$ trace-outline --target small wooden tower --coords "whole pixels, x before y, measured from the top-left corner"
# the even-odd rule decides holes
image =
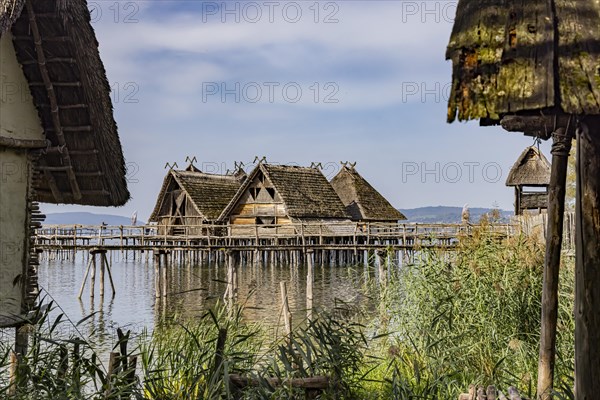
[[[525,149],[521,154],[509,172],[506,182],[506,186],[511,186],[515,188],[515,215],[521,215],[530,210],[534,210],[534,212],[541,213],[548,209],[548,189],[550,182],[551,165],[541,151],[536,146],[532,146]]]
[[[600,2],[590,0],[579,0],[574,2],[533,0],[526,2],[491,0],[459,0],[446,58],[452,61],[452,83],[447,115],[448,123],[457,120],[479,120],[481,125],[500,125],[508,131],[519,132],[553,141],[550,185],[548,192],[548,224],[542,300],[540,352],[537,395],[540,400],[551,399],[553,386],[558,300],[558,282],[561,250],[567,165],[572,139],[577,137],[577,184],[576,213],[577,227],[575,305],[575,392],[577,400],[597,398],[600,388],[600,223],[600,102]]]

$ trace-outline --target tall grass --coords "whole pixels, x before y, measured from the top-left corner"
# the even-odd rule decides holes
[[[454,256],[428,251],[421,262],[403,267],[383,294],[382,303],[384,314],[380,320],[388,323],[387,328],[394,333],[379,343],[379,353],[386,361],[374,372],[387,383],[385,390],[394,398],[425,398],[430,399],[455,398],[471,384],[517,386],[521,392],[531,397],[535,394],[539,346],[543,251],[540,244],[525,237],[500,240],[482,228],[472,236],[462,241]],[[562,265],[561,276],[556,386],[568,388],[573,372],[574,347],[573,294],[574,275],[572,262],[566,261]]]
[[[218,306],[196,319],[183,321],[175,317],[136,338],[138,347],[133,350],[138,356],[137,380],[132,382],[118,375],[109,382],[105,370],[87,339],[77,334],[64,338],[56,334],[65,318],[61,315],[51,320],[48,308],[41,308],[31,331],[30,351],[22,357],[16,399],[86,399],[105,398],[109,383],[113,387],[109,398],[166,399],[304,399],[305,391],[289,384],[293,379],[321,376],[328,380],[324,391],[310,394],[319,399],[455,399],[472,384],[506,387],[513,385],[530,398],[534,397],[539,341],[543,254],[541,245],[523,236],[500,240],[484,228],[464,239],[453,253],[421,252],[422,257],[413,264],[394,269],[389,282],[380,289],[375,281],[365,287],[368,296],[379,298],[379,305],[356,318],[356,310],[336,310],[332,313],[315,313],[315,319],[299,325],[292,335],[275,338],[267,334],[267,327],[242,321],[241,308],[226,308]],[[572,399],[574,347],[574,262],[567,258],[561,267],[556,376],[557,399]],[[0,343],[0,397],[7,397],[9,344]],[[252,384],[236,388],[230,379],[231,374],[243,375]],[[65,349],[69,349],[69,358],[65,364]]]

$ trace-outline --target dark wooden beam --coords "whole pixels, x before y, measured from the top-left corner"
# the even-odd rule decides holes
[[[31,82],[30,81],[29,86],[34,86],[32,87],[40,86],[48,88],[50,84],[51,86],[49,87],[80,87],[82,83],[78,82],[51,82],[48,78],[48,82],[44,81],[41,82],[37,81]]]
[[[72,64],[76,63],[76,59],[72,58],[59,57],[56,57],[52,58],[47,58],[46,61],[48,63],[65,63]],[[38,61],[34,59],[30,60],[29,60],[21,62],[22,65],[33,65],[38,63]]]
[[[57,97],[54,91],[54,85],[50,78],[46,63],[46,59],[42,45],[42,38],[38,27],[32,2],[32,0],[27,0],[26,5],[30,28],[34,41],[37,58],[40,72],[47,92],[47,96],[51,107],[52,122],[55,130],[55,134],[58,140],[58,145],[64,148],[61,155],[64,165],[68,166],[72,166],[69,154],[63,134],[59,113]],[[76,177],[72,168],[67,171],[67,175],[73,196],[75,200],[80,200],[82,196]]]
[[[38,140],[32,139],[19,139],[0,136],[0,146],[3,147],[15,148],[34,149],[38,149],[47,147],[50,142],[45,139]]]
[[[566,128],[558,128],[552,135],[553,140],[552,153],[551,175],[548,196],[548,215],[545,258],[543,276],[540,349],[539,356],[537,396],[541,400],[548,400],[552,398],[556,349],[556,335],[558,311],[558,286],[563,230],[564,209],[566,188],[566,179],[569,153],[571,148],[572,136],[565,133]]]
[[[600,116],[586,117],[581,124],[581,129],[578,134],[576,219],[577,223],[576,242],[575,319],[575,399],[596,399],[600,392],[600,228]]]
[[[501,126],[507,131],[512,132],[521,132],[528,136],[534,136],[545,140],[550,138],[552,133],[558,128],[563,126],[565,133],[574,136],[575,134],[576,125],[571,115],[507,115],[502,118],[500,122]]]

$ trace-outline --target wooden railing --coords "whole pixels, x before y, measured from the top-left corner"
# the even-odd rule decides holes
[[[214,225],[210,224],[192,225],[94,226],[88,225],[45,225],[37,230],[36,243],[40,246],[59,246],[64,245],[77,246],[106,245],[125,247],[130,246],[140,246],[144,247],[166,245],[176,243],[191,245],[196,242],[220,244],[236,241],[250,240],[258,244],[262,239],[281,240],[295,240],[301,244],[308,239],[318,243],[329,242],[336,240],[344,243],[398,241],[404,243],[413,242],[417,239],[430,239],[451,240],[471,234],[474,229],[478,229],[480,225],[460,224],[442,224],[346,222],[297,223],[277,225]],[[511,224],[490,224],[485,227],[489,232],[504,236],[511,236],[521,229],[519,225]]]

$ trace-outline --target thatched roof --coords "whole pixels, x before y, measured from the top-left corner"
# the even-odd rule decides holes
[[[534,145],[525,149],[521,154],[509,172],[506,182],[506,186],[548,186],[550,182],[551,166],[549,162],[543,154]]]
[[[267,164],[261,162],[249,175],[231,202],[218,219],[224,221],[257,175],[260,171],[269,180],[282,199],[288,216],[294,218],[331,218],[344,219],[349,217],[340,199],[326,178],[318,168]]]
[[[191,200],[195,208],[202,217],[209,222],[216,221],[221,213],[229,203],[240,187],[242,183],[240,177],[232,175],[220,175],[204,173],[197,170],[188,170],[184,171],[172,170],[165,177],[154,209],[148,221],[158,222],[158,219],[161,215],[161,210],[169,189],[175,186],[186,192]]]
[[[331,184],[342,201],[353,220],[382,221],[393,221],[404,220],[407,218],[403,214],[396,209],[352,167],[343,166],[339,173],[332,179]]]
[[[446,55],[453,62],[453,77],[448,109],[448,121],[460,120],[481,119],[483,123],[497,123],[504,115],[517,113],[552,114],[600,114],[600,5],[596,0],[562,1],[552,2],[535,0],[524,2],[509,2],[498,0],[459,0],[454,25]]]
[[[125,164],[114,118],[109,85],[98,50],[98,44],[91,23],[86,0],[0,0],[0,35],[11,31],[18,60],[22,66],[49,145],[41,158],[39,167],[43,171],[41,183],[37,189],[38,201],[53,203],[70,203],[103,206],[123,205],[129,198],[125,176]]]

